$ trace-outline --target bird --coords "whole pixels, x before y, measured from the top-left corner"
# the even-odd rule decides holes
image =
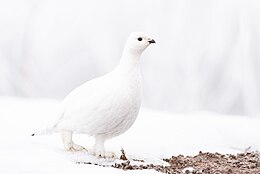
[[[87,150],[82,146],[74,143],[72,137],[74,133],[86,134],[95,138],[95,142],[92,152],[96,157],[107,158],[111,158],[115,157],[115,153],[105,151],[105,141],[114,137],[121,135],[131,127],[135,121],[138,115],[141,103],[141,83],[140,62],[140,58],[144,50],[150,45],[156,43],[154,39],[153,39],[143,32],[132,32],[126,41],[121,58],[118,65],[111,72],[86,82],[73,90],[67,95],[61,103],[61,108],[59,114],[59,118],[49,132],[57,132],[61,134],[63,144],[66,151],[78,151]],[[32,136],[41,134],[36,132]]]

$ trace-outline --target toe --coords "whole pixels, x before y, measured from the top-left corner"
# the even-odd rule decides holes
[[[114,152],[106,152],[105,155],[106,158],[115,158],[116,156]]]
[[[96,152],[95,155],[97,158],[115,158],[116,157],[115,153],[111,152]]]
[[[68,144],[65,146],[65,150],[69,152],[83,151],[87,151],[87,149],[82,146],[78,145],[73,143],[74,144]]]
[[[84,147],[76,144],[73,144],[73,149],[76,151],[84,151],[82,150],[87,151]]]
[[[72,146],[70,147],[65,149],[66,151],[71,152],[75,152],[75,150]]]
[[[97,152],[95,152],[95,156],[98,158],[105,158],[105,154],[103,152],[99,151]]]

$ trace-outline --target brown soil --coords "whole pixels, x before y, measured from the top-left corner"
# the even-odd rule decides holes
[[[146,165],[131,165],[129,160],[127,160],[126,156],[124,151],[122,151],[122,158],[127,161],[122,163],[113,165],[112,167],[125,170],[136,170],[151,169],[155,170],[159,172],[171,174],[230,174],[260,174],[260,164],[259,153],[254,152],[242,153],[235,155],[229,154],[225,155],[217,153],[212,153],[206,152],[208,153],[199,152],[199,154],[195,156],[185,156],[181,155],[177,156],[172,156],[171,158],[163,159],[171,165],[167,166],[157,165],[152,164]]]

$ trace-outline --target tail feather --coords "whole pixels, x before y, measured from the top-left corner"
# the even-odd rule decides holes
[[[57,128],[59,123],[59,121],[60,123],[63,118],[63,113],[57,115],[60,115],[60,118],[55,122],[52,123],[54,124],[49,124],[47,127],[47,128],[37,131],[30,135],[33,136],[44,135],[48,135],[54,133],[58,131]]]
[[[51,134],[55,132],[55,125],[54,127],[48,128],[41,130],[37,131],[30,135],[32,136],[47,135]]]

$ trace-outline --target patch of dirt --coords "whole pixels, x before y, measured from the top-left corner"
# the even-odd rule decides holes
[[[177,156],[173,156],[170,158],[163,160],[170,164],[170,166],[166,166],[150,164],[146,165],[131,165],[131,161],[127,160],[125,152],[123,150],[122,154],[124,157],[125,162],[113,165],[112,167],[125,170],[136,170],[151,169],[155,170],[159,172],[170,174],[229,174],[260,174],[260,162],[259,153],[255,152],[240,153],[236,155],[228,154],[225,155],[217,153],[213,153],[205,152],[207,153],[200,152],[195,156],[185,156],[181,155]]]

